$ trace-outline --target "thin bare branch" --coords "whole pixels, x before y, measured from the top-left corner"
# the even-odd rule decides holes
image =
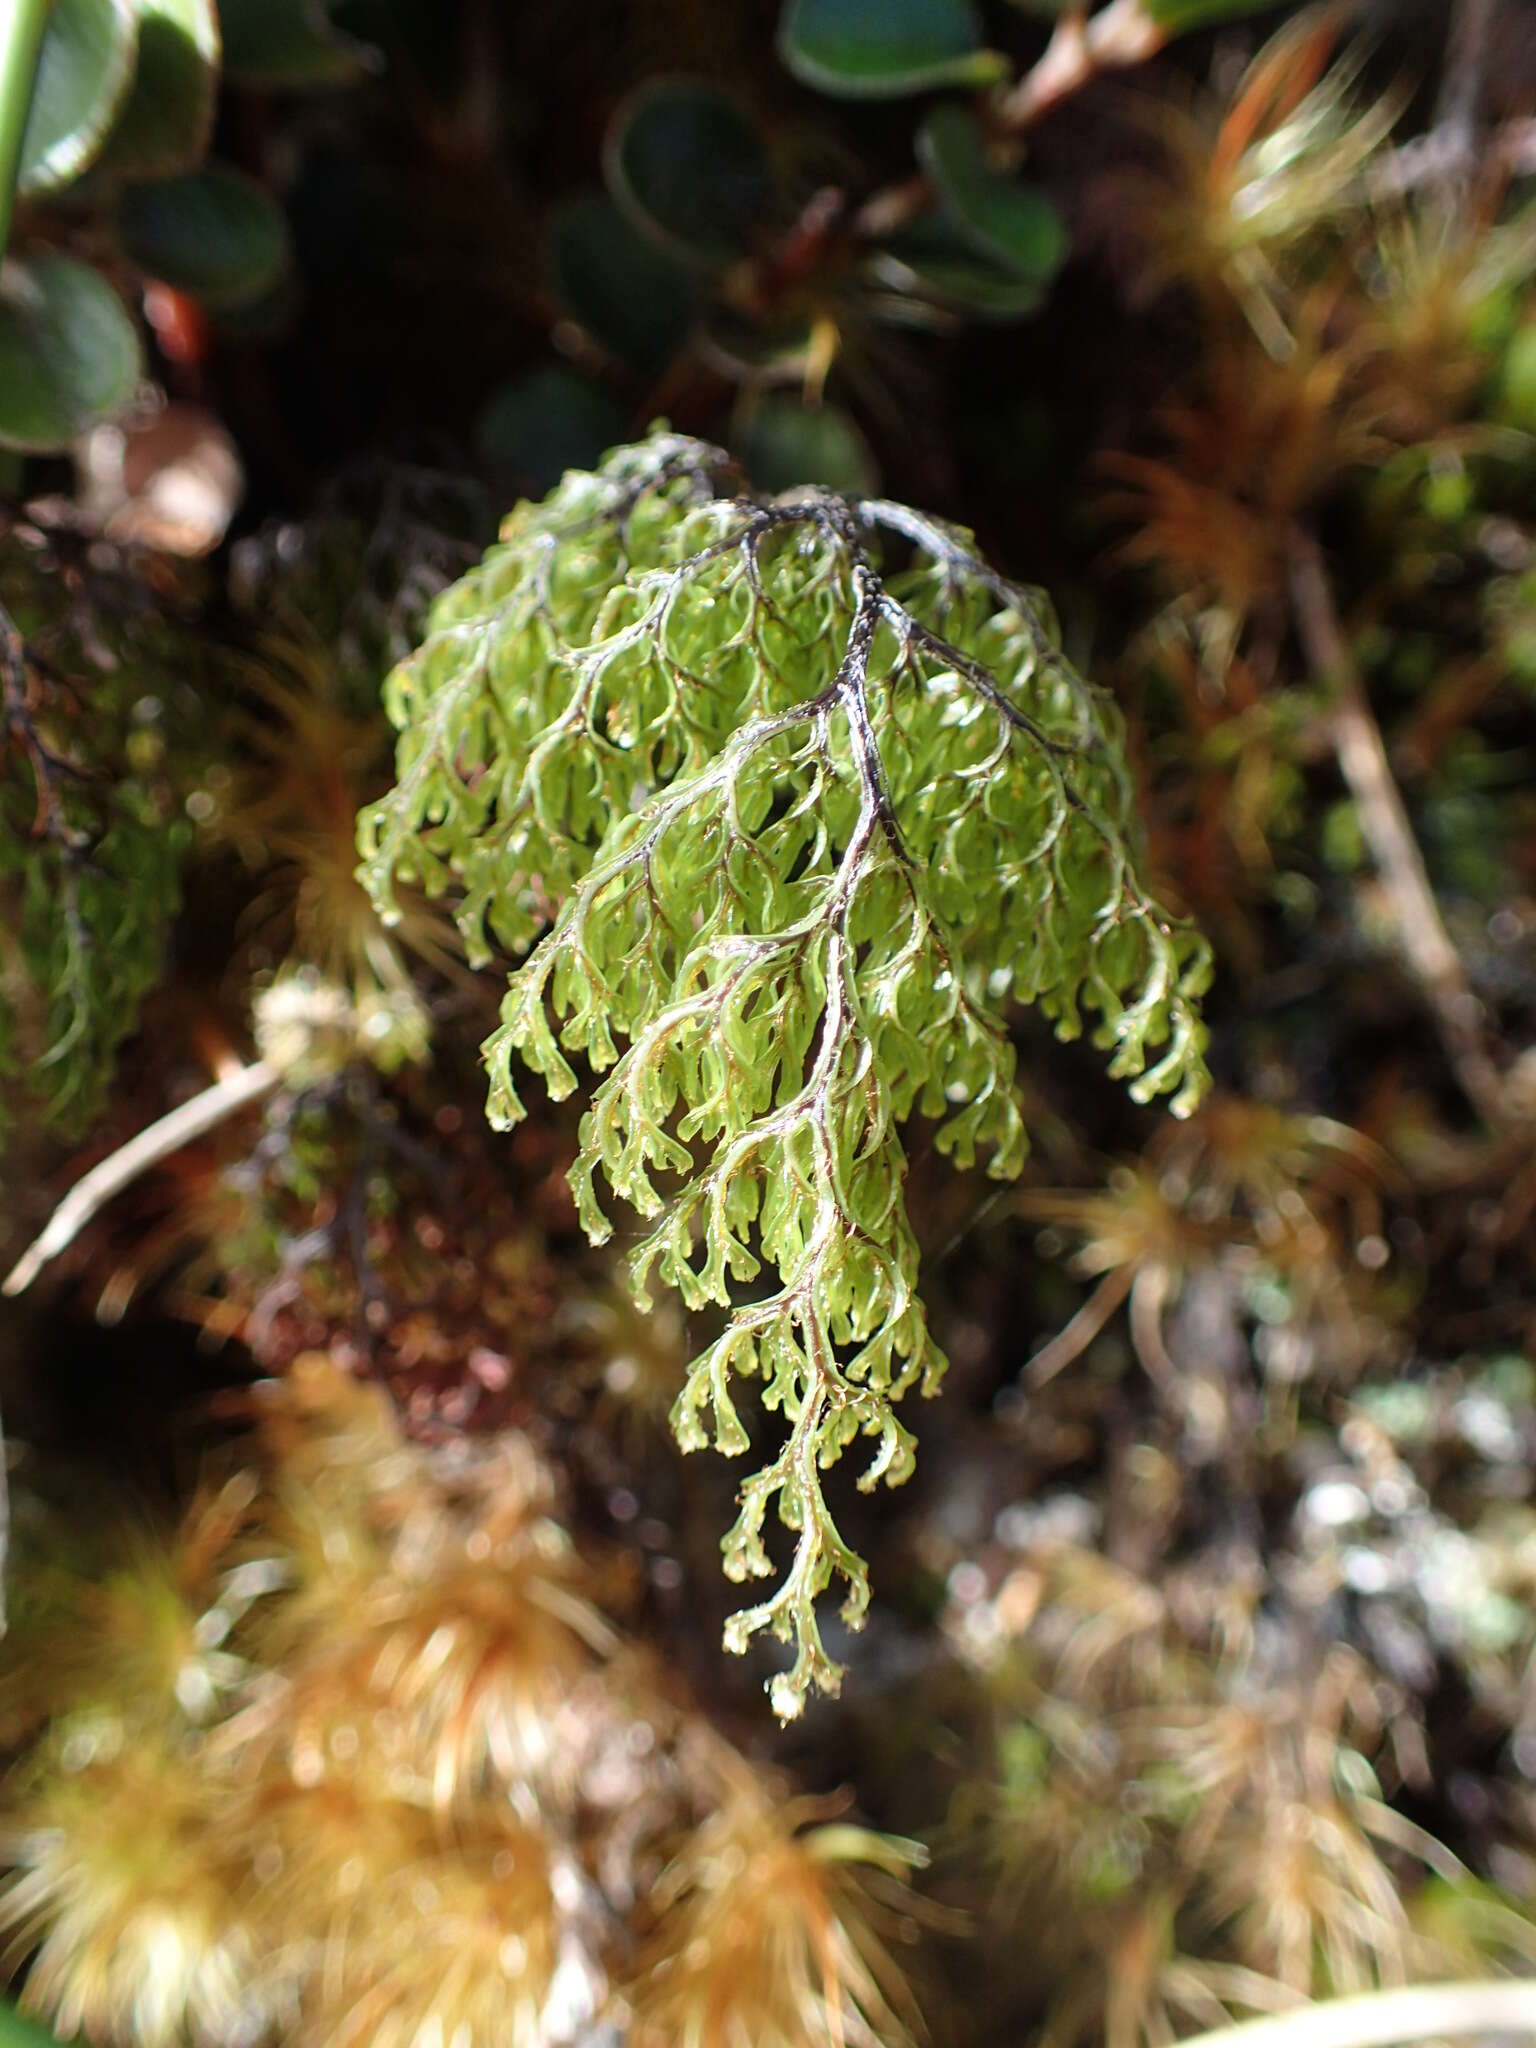
[[[1146,12],[1140,0],[1111,0],[1111,4],[1086,19],[1081,9],[1071,9],[1061,17],[1046,51],[998,106],[998,125],[1009,134],[1020,132],[1104,71],[1137,65],[1153,55],[1167,39],[1167,30]]]
[[[1344,637],[1320,549],[1309,535],[1297,532],[1292,546],[1291,585],[1294,614],[1307,662],[1317,679],[1333,687],[1332,735],[1340,769],[1356,803],[1361,828],[1391,906],[1403,955],[1426,997],[1458,1081],[1470,1103],[1493,1129],[1507,1110],[1502,1079],[1487,1047],[1485,1015],[1440,915],[1425,865],[1357,666]]]
[[[58,1206],[43,1232],[15,1265],[0,1289],[7,1297],[24,1293],[46,1265],[61,1254],[99,1210],[152,1166],[269,1092],[282,1078],[282,1069],[269,1061],[260,1061],[241,1067],[153,1123],[86,1174]]]

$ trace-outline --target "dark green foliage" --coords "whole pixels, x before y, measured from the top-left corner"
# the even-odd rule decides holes
[[[942,85],[986,83],[1002,69],[999,59],[981,47],[981,16],[970,0],[912,0],[900,7],[885,6],[882,0],[791,0],[780,27],[779,48],[785,63],[799,79],[821,91],[852,97],[900,96]]]
[[[656,82],[620,111],[608,134],[606,169],[612,191],[641,231],[674,255],[710,266],[728,262],[748,251],[774,188],[764,146],[753,124],[729,97],[699,82],[679,79]]]
[[[216,306],[237,306],[260,298],[278,282],[288,262],[286,227],[280,211],[262,188],[251,179],[218,165],[151,183],[135,184],[125,193],[118,218],[126,252],[147,273]]]
[[[945,103],[928,115],[917,135],[918,154],[938,190],[945,215],[961,239],[977,253],[1014,275],[1043,287],[1066,257],[1067,239],[1062,223],[1048,201],[1033,188],[996,172],[988,158],[984,131],[979,121],[960,106]]]
[[[143,371],[139,338],[117,294],[95,270],[70,258],[51,254],[7,265],[0,288],[0,447],[29,452],[57,449],[98,419],[120,410],[131,398]]]

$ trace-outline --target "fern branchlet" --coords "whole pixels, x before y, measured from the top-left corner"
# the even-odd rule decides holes
[[[1009,1008],[1038,1004],[1064,1039],[1080,1033],[1085,1010],[1139,1100],[1165,1092],[1186,1112],[1206,1085],[1197,1005],[1210,971],[1204,942],[1151,898],[1136,874],[1132,795],[1115,707],[1064,659],[1045,601],[988,568],[964,532],[893,504],[808,490],[766,503],[738,494],[725,456],[664,431],[511,515],[499,545],[437,604],[423,647],[388,679],[385,702],[400,732],[396,787],[360,819],[361,876],[387,918],[400,880],[459,894],[458,920],[473,958],[518,954],[489,1061],[492,1122],[518,1120],[517,1068],[532,1068],[557,1098],[577,1088],[576,1055],[597,1075],[572,1181],[588,1236],[608,1238],[610,1194],[646,1221],[630,1270],[640,1299],[657,1276],[693,1307],[728,1310],[724,1332],[690,1367],[672,1417],[682,1447],[748,1451],[738,1385],[752,1379],[785,1433],[777,1455],[744,1482],[723,1558],[732,1581],[771,1581],[770,1520],[789,1531],[793,1555],[772,1591],[727,1624],[733,1651],[764,1631],[795,1650],[770,1691],[781,1716],[841,1679],[817,1624],[818,1597],[839,1581],[845,1622],[857,1626],[870,1599],[867,1567],[836,1529],[822,1474],[862,1440],[866,1490],[910,1476],[915,1444],[897,1409],[908,1390],[934,1391],[945,1367],[917,1294],[919,1252],[905,1204],[904,1125],[921,1116],[956,1164],[1012,1177],[1026,1154]]]

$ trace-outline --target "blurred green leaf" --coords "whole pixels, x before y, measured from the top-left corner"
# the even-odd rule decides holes
[[[1536,323],[1527,323],[1516,330],[1508,344],[1501,370],[1500,385],[1501,411],[1518,425],[1527,429],[1536,428]]]
[[[511,473],[518,485],[533,494],[542,494],[555,485],[568,468],[594,468],[603,454],[625,438],[630,423],[624,406],[601,385],[566,365],[537,368],[500,386],[482,408],[473,431],[476,451],[486,465]]]
[[[829,94],[851,97],[895,97],[946,85],[985,86],[1006,73],[1006,59],[981,47],[981,19],[971,0],[791,0],[780,24],[778,46],[783,63],[800,81]]]
[[[138,16],[132,0],[53,0],[21,149],[18,189],[24,196],[54,191],[81,175],[99,156],[132,84],[138,33]]]
[[[608,196],[595,192],[575,197],[554,211],[549,225],[548,268],[552,288],[575,318],[608,352],[647,375],[664,365],[682,345],[696,316],[696,278],[645,240]]]
[[[982,125],[965,107],[950,102],[934,108],[918,130],[917,154],[940,196],[945,213],[966,245],[1021,278],[1042,281],[1051,277],[1063,262],[1069,244],[1065,229],[1052,203],[1036,189],[999,173],[989,162]]]
[[[288,264],[288,235],[283,215],[268,193],[255,181],[226,167],[214,165],[176,177],[128,187],[121,198],[119,225],[124,247],[134,262],[151,276],[217,306],[237,306],[262,298],[276,286]]]
[[[699,331],[698,348],[702,358],[731,382],[758,389],[787,386],[802,387],[815,369],[818,338],[815,319],[801,307],[739,310],[723,303],[711,306]]]
[[[1025,317],[1039,310],[1047,296],[1048,279],[1039,275],[1026,277],[992,262],[960,238],[948,220],[932,217],[918,221],[891,238],[869,259],[865,269],[870,279],[895,295],[897,306],[903,297],[979,321],[1004,322]]]
[[[92,268],[67,258],[49,255],[27,263],[13,260],[0,269],[0,445],[33,453],[58,450],[91,424],[118,411],[131,398],[142,370],[137,331],[114,291]]]
[[[124,178],[161,178],[197,166],[205,152],[212,131],[219,72],[220,48],[219,25],[214,0],[139,0],[138,54],[131,91],[110,135],[98,167]]]
[[[378,53],[336,27],[323,0],[218,0],[226,77],[246,87],[282,90],[320,90],[348,85],[376,67]]]
[[[1252,14],[1274,5],[1274,0],[1141,0],[1143,12],[1172,35]]]
[[[38,2022],[22,2014],[8,2000],[0,1999],[0,2048],[59,2048],[59,2038]]]
[[[772,195],[773,181],[763,143],[754,125],[734,101],[706,82],[666,78],[647,85],[623,104],[611,123],[604,150],[604,171],[613,198],[639,229],[676,257],[712,265],[729,263],[750,248],[754,229]]]
[[[790,398],[768,396],[754,405],[735,436],[732,447],[760,492],[775,493],[810,483],[856,495],[874,490],[878,475],[870,448],[854,421],[837,405],[809,406]]]
[[[273,284],[256,296],[235,301],[202,301],[213,325],[220,334],[250,342],[268,342],[293,329],[301,304],[301,296],[293,268],[287,267],[281,271]]]

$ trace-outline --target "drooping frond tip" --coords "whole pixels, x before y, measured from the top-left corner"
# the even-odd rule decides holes
[[[931,1393],[944,1370],[917,1292],[919,1252],[905,1206],[904,1123],[921,1115],[957,1164],[1011,1177],[1026,1152],[1009,1009],[1039,1004],[1064,1039],[1079,1034],[1085,1010],[1139,1100],[1167,1091],[1183,1114],[1206,1086],[1198,1003],[1211,971],[1204,941],[1150,897],[1135,872],[1132,795],[1115,707],[1064,659],[1045,601],[988,568],[964,531],[887,502],[807,489],[767,502],[737,493],[729,459],[702,443],[660,431],[510,515],[499,544],[436,604],[424,644],[386,683],[386,706],[399,731],[396,787],[360,819],[361,875],[386,918],[399,880],[459,895],[458,918],[472,957],[519,955],[488,1055],[492,1122],[520,1118],[515,1067],[533,1068],[557,1098],[577,1088],[576,1053],[598,1074],[572,1179],[587,1234],[605,1240],[609,1193],[647,1222],[630,1267],[641,1300],[655,1273],[693,1306],[727,1309],[725,1331],[690,1367],[672,1417],[682,1447],[749,1450],[734,1388],[750,1378],[783,1428],[777,1455],[744,1482],[723,1559],[733,1581],[770,1580],[769,1512],[789,1534],[793,1554],[773,1591],[727,1624],[733,1651],[764,1630],[795,1649],[770,1691],[784,1717],[842,1675],[822,1642],[815,1603],[836,1578],[854,1627],[869,1603],[868,1569],[837,1531],[821,1476],[860,1437],[872,1453],[861,1488],[908,1477],[915,1447],[896,1405],[913,1385]]]

